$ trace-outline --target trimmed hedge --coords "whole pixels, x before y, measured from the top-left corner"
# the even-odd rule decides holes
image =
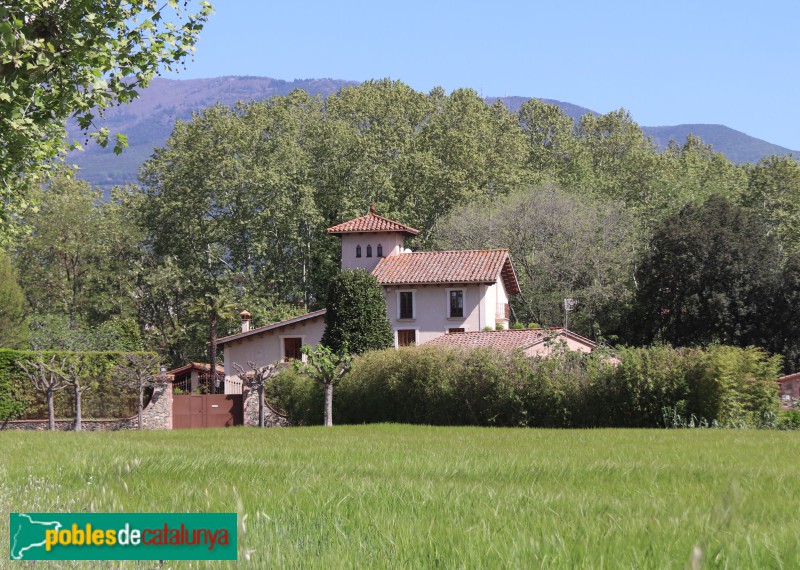
[[[780,373],[780,360],[754,348],[714,347],[707,349],[676,349],[664,346],[618,350],[619,365],[610,364],[605,356],[565,352],[546,359],[528,359],[519,354],[508,357],[487,350],[462,351],[423,346],[367,353],[356,360],[350,373],[344,377],[334,393],[334,423],[402,422],[415,424],[554,427],[664,427],[665,408],[687,417],[705,418],[709,423],[759,425],[765,414],[779,411],[776,380]],[[317,424],[322,420],[322,391],[312,380],[292,370],[283,370],[267,393],[272,401],[287,412],[294,423]]]
[[[137,410],[137,400],[136,389],[123,385],[114,375],[114,369],[124,361],[125,356],[132,353],[120,352],[65,352],[43,351],[20,351],[0,349],[0,421],[19,419],[47,419],[47,408],[45,396],[34,389],[15,362],[23,360],[35,360],[41,353],[47,362],[55,355],[60,363],[61,358],[66,357],[68,361],[80,360],[87,371],[86,382],[93,381],[98,384],[82,395],[82,415],[83,419],[100,418],[123,418],[135,415]],[[74,395],[72,390],[68,387],[55,393],[54,401],[56,418],[74,418]]]

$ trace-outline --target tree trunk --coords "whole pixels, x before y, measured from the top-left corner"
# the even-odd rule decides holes
[[[76,415],[75,422],[75,431],[78,432],[82,430],[81,413],[81,399],[82,393],[79,384],[76,383],[74,386],[75,396],[75,411]]]
[[[333,426],[332,413],[333,389],[333,383],[326,383],[324,386],[325,403],[324,426]]]
[[[216,377],[217,341],[217,331],[218,317],[216,311],[213,311],[210,316],[210,330],[209,353],[209,361],[210,366],[209,371],[209,377],[212,383],[209,387],[209,393],[214,393],[216,386]]]
[[[143,399],[144,385],[140,382],[138,388],[138,408],[137,412],[138,422],[138,429],[140,430],[144,429],[142,425],[143,421],[142,417],[143,415]]]
[[[53,391],[49,391],[46,394],[48,407],[49,431],[55,431],[54,404],[54,396]]]
[[[265,427],[265,405],[264,386],[262,385],[258,387],[259,405],[259,427]]]

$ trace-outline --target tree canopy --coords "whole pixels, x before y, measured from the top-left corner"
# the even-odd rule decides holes
[[[97,125],[96,120],[107,107],[128,102],[137,96],[137,90],[147,86],[160,70],[179,69],[192,52],[199,33],[212,10],[208,2],[200,0],[195,14],[187,13],[186,2],[181,6],[177,0],[168,0],[162,4],[152,0],[122,0],[114,2],[99,0],[72,0],[66,3],[47,0],[18,0],[0,3],[0,239],[8,239],[11,225],[28,205],[26,189],[35,187],[56,157],[71,146],[65,139],[65,121],[73,116],[85,133],[104,147],[109,143],[109,130]],[[119,152],[127,145],[124,135],[116,134],[115,151]]]

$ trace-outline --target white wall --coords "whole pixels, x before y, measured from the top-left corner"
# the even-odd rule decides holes
[[[248,362],[252,361],[258,366],[263,366],[274,363],[283,359],[283,337],[302,337],[302,344],[314,346],[320,342],[325,328],[325,320],[323,315],[297,323],[288,325],[260,333],[255,334],[223,344],[223,356],[226,379],[238,374],[231,364],[235,362],[248,370]]]
[[[485,311],[481,299],[486,286],[473,284],[467,285],[449,284],[447,285],[417,285],[406,287],[384,287],[384,296],[386,300],[389,319],[395,334],[395,344],[397,344],[397,329],[416,329],[417,344],[421,344],[444,334],[451,328],[463,328],[467,331],[481,331]],[[449,289],[459,289],[464,291],[464,318],[449,318]],[[399,291],[414,291],[414,319],[399,319]],[[491,319],[495,318],[492,312]]]
[[[388,257],[402,252],[404,237],[402,233],[396,232],[379,232],[374,233],[357,233],[341,235],[341,269],[363,268],[371,272],[381,259],[377,254],[377,245],[382,245],[383,257]],[[356,249],[359,244],[363,253],[360,258],[356,258]],[[368,244],[372,246],[372,257],[366,257]]]

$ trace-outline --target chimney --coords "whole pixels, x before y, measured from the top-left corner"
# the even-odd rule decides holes
[[[241,318],[241,332],[247,332],[250,330],[250,326],[251,314],[247,310],[243,310],[240,314]]]

